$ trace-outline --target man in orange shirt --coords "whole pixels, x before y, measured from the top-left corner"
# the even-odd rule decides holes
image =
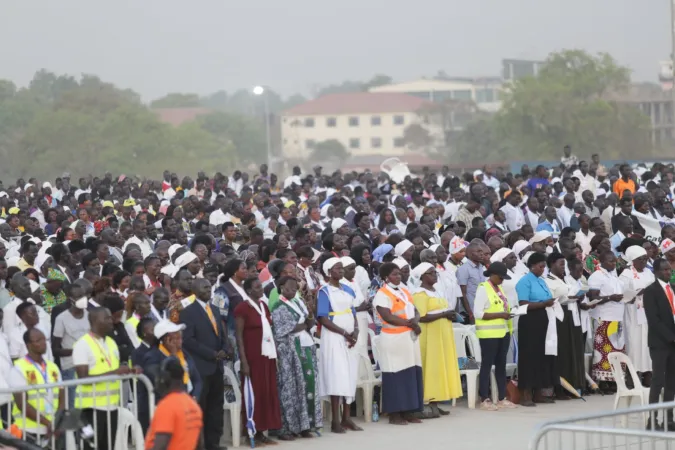
[[[626,164],[622,164],[619,169],[621,176],[615,183],[613,187],[613,192],[616,193],[619,198],[622,198],[625,190],[629,190],[633,195],[637,189],[634,180],[630,178],[631,172],[630,165]]]
[[[159,395],[164,395],[157,407],[144,445],[147,450],[204,450],[202,431],[202,412],[198,404],[185,390],[185,372],[179,360],[174,357],[170,357],[162,362],[159,375],[156,380],[156,389]]]

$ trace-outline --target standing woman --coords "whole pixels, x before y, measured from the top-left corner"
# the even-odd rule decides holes
[[[519,385],[522,395],[520,405],[528,407],[535,406],[535,401],[539,403],[553,403],[552,399],[542,396],[541,390],[553,387],[559,384],[556,356],[547,350],[545,343],[550,332],[555,333],[556,327],[549,327],[549,318],[546,308],[553,306],[554,300],[546,283],[542,277],[546,267],[546,254],[535,252],[528,258],[527,263],[530,272],[521,278],[516,287],[520,305],[527,305],[527,313],[519,317],[518,360],[518,367]]]
[[[500,261],[492,262],[484,274],[488,279],[480,284],[476,291],[473,311],[476,323],[476,334],[480,343],[482,359],[479,376],[479,392],[481,399],[481,410],[495,411],[501,408],[515,408],[516,406],[506,398],[506,366],[507,356],[511,341],[510,336],[512,329],[509,301],[501,287],[504,281],[510,278],[505,264]],[[491,372],[494,364],[499,399],[496,405],[491,402],[489,385]]]
[[[435,289],[438,279],[437,270],[431,263],[422,262],[413,271],[413,277],[420,279],[421,285],[412,298],[415,306],[420,316],[420,348],[424,389],[424,404],[431,407],[431,417],[436,418],[450,413],[438,408],[438,402],[448,401],[462,396],[462,390],[452,324],[456,314],[442,294]]]
[[[371,282],[373,271],[371,266],[372,260],[370,247],[365,244],[360,244],[354,246],[351,250],[350,255],[356,263],[355,281],[365,298],[367,298]]]
[[[340,258],[344,271],[344,277],[341,282],[351,288],[355,292],[355,297],[353,306],[356,312],[356,317],[358,324],[358,328],[360,331],[355,347],[356,351],[364,356],[368,357],[368,331],[369,325],[372,321],[369,312],[372,306],[370,302],[366,301],[360,289],[356,284],[355,274],[357,266],[355,261],[350,257],[342,257]]]
[[[623,286],[616,273],[616,257],[610,250],[600,255],[601,267],[592,274],[588,280],[589,291],[588,296],[590,300],[602,300],[592,311],[591,315],[596,321],[593,358],[592,376],[602,384],[605,390],[610,391],[614,389],[608,384],[614,381],[607,355],[612,352],[624,352],[625,344],[624,321],[624,305],[621,301],[623,297]]]
[[[592,274],[601,267],[600,255],[608,251],[611,251],[611,242],[605,233],[598,233],[590,241],[591,250],[585,260],[585,271],[590,275]]]
[[[648,328],[643,301],[643,290],[655,281],[655,276],[647,267],[649,257],[647,251],[641,246],[629,246],[625,251],[625,257],[630,266],[624,270],[619,278],[623,285],[624,292],[630,301],[625,305],[626,350],[638,373],[642,374],[644,386],[649,387],[651,383],[652,362],[648,346]]]
[[[236,330],[236,338],[241,366],[240,371],[243,387],[246,376],[250,379],[255,398],[254,419],[257,431],[255,439],[257,445],[275,445],[276,443],[264,435],[264,431],[280,429],[282,425],[277,384],[277,353],[273,336],[271,316],[268,308],[262,300],[263,292],[262,284],[255,278],[250,278],[243,282],[244,300],[238,304],[234,310]],[[245,405],[248,400],[244,397]]]
[[[382,323],[382,328],[378,343],[379,362],[382,373],[382,412],[389,414],[389,424],[401,425],[421,422],[417,415],[423,410],[424,393],[421,355],[420,350],[419,336],[422,331],[419,324],[420,316],[415,307],[410,292],[402,285],[400,268],[394,263],[385,263],[380,268],[380,275],[385,283],[375,296],[373,303]]]
[[[293,440],[295,435],[299,434],[306,439],[312,437],[310,430],[322,427],[322,411],[316,383],[317,365],[315,346],[312,336],[307,332],[314,326],[314,317],[310,314],[306,305],[298,296],[298,283],[294,278],[283,277],[277,280],[277,286],[280,291],[279,302],[271,314],[274,325],[273,330],[277,349],[278,361],[277,382],[280,396],[282,426],[279,432],[279,440]]]
[[[359,333],[358,324],[353,306],[355,297],[353,290],[339,281],[345,276],[340,258],[333,257],[326,260],[322,266],[322,272],[328,283],[319,290],[317,309],[317,316],[322,326],[319,362],[319,394],[321,398],[330,397],[332,418],[331,431],[335,433],[345,433],[345,429],[362,431],[350,418],[350,405],[354,400],[358,375],[359,356],[355,348]],[[340,411],[340,404],[343,404],[342,415]]]
[[[566,261],[561,253],[552,253],[547,259],[549,274],[545,280],[554,298],[560,298],[561,302],[570,300],[568,304],[563,307],[564,315],[563,321],[556,321],[558,341],[558,367],[560,376],[576,389],[583,389],[586,384],[584,358],[584,341],[577,301],[581,299],[577,295],[579,291],[577,283],[568,284],[565,278]],[[556,398],[563,400],[570,399],[570,394],[561,388],[557,389]]]

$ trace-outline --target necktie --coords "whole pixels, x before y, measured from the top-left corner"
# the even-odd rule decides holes
[[[218,335],[218,330],[214,315],[210,307],[207,303],[206,308],[206,312],[211,322],[213,328],[216,335]]]
[[[670,284],[667,284],[665,289],[666,293],[668,299],[672,310],[675,315],[674,295],[671,287]]]

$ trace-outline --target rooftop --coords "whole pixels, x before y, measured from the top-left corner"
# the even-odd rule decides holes
[[[174,126],[178,126],[186,122],[194,121],[199,116],[208,114],[212,112],[211,109],[198,107],[185,107],[183,108],[159,108],[151,110],[159,117],[160,121],[170,124]]]
[[[283,115],[291,116],[320,115],[333,114],[337,115],[346,114],[365,114],[382,113],[413,112],[428,104],[426,100],[410,95],[398,93],[378,93],[361,92],[357,93],[343,93],[326,95],[283,111]]]

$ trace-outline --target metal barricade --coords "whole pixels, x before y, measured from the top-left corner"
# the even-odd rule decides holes
[[[30,441],[40,447],[55,450],[65,449],[70,450],[90,448],[106,448],[113,450],[116,445],[111,432],[111,421],[117,424],[115,431],[116,439],[128,439],[129,434],[132,439],[132,446],[127,448],[144,449],[142,434],[132,432],[120,437],[120,424],[130,425],[132,414],[134,423],[138,420],[138,398],[139,380],[147,391],[149,417],[153,417],[155,405],[154,387],[149,379],[144,375],[128,374],[85,378],[38,385],[30,384],[20,388],[0,389],[0,395],[10,394],[10,402],[0,410],[0,421],[6,430],[10,429],[10,425],[20,432],[22,440]],[[75,392],[75,404],[85,398],[90,398],[94,405],[100,400],[111,395],[119,395],[118,407],[107,407],[100,405],[92,410],[86,409],[79,411],[87,411],[87,423],[91,428],[87,430],[86,426],[79,430],[69,430],[63,438],[56,439],[52,433],[46,434],[44,425],[30,429],[26,427],[26,408],[19,408],[24,426],[17,429],[12,413],[15,403],[15,396],[20,395],[21,403],[25,406],[30,399],[45,403],[48,408],[57,398],[56,390],[64,393],[64,402],[59,404],[58,410],[71,411],[68,387],[89,386],[105,383],[106,389],[100,393],[94,389],[89,393]],[[106,427],[107,442],[99,442],[98,438],[101,426]],[[36,423],[40,424],[44,414],[36,407]],[[119,388],[109,387],[119,382]],[[56,410],[50,413],[56,420]],[[88,437],[93,431],[93,436]],[[10,417],[6,417],[7,411]]]
[[[529,446],[529,450],[612,450],[616,449],[635,450],[665,450],[675,449],[675,427],[668,425],[666,410],[675,408],[675,402],[653,404],[641,407],[577,416],[566,419],[548,422],[540,426],[531,440]],[[655,418],[663,425],[665,429],[655,429]],[[649,422],[650,428],[646,429]]]

